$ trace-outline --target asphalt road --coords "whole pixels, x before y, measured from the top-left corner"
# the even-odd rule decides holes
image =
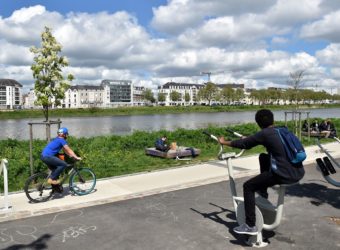
[[[109,249],[178,250],[238,249],[249,248],[243,243],[243,238],[233,233],[232,228],[237,226],[229,190],[229,182],[223,182],[193,188],[91,207],[7,222],[0,223],[0,249],[12,249]],[[301,184],[289,187],[285,199],[284,217],[280,226],[275,232],[265,232],[264,236],[268,238],[270,244],[266,249],[340,249],[340,189],[329,185],[313,167],[306,167],[306,175]],[[237,179],[239,191],[242,187],[242,182],[248,178]],[[271,197],[276,194],[271,192]]]

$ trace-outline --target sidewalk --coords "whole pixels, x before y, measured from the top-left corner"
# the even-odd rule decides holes
[[[34,204],[30,204],[24,192],[9,194],[9,202],[11,209],[7,211],[0,211],[0,222],[40,215],[84,207],[102,204],[160,193],[213,183],[228,180],[228,175],[225,161],[212,161],[206,163],[177,168],[112,178],[97,180],[96,191],[88,195],[82,196],[73,196],[67,193],[59,199],[55,198],[47,202]],[[255,175],[259,172],[258,155],[239,158],[233,160],[234,172],[235,178]],[[324,156],[316,145],[306,148],[307,156],[304,166],[314,163],[316,158]],[[340,157],[339,143],[330,143],[325,146],[334,157]],[[3,205],[3,198],[1,195],[0,200],[0,209]]]

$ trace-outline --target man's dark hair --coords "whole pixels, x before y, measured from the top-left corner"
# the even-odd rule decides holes
[[[255,116],[255,120],[258,125],[261,129],[269,127],[271,125],[273,125],[274,121],[274,116],[272,112],[270,110],[266,109],[262,109],[258,111],[257,112]]]

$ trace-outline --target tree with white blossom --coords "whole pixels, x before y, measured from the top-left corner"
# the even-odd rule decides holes
[[[65,92],[69,87],[71,82],[74,78],[72,74],[68,74],[65,80],[62,69],[69,65],[66,57],[58,55],[62,49],[61,45],[52,34],[50,27],[45,27],[45,28],[41,35],[42,42],[40,48],[35,47],[31,47],[30,50],[34,55],[34,62],[31,67],[35,81],[34,90],[37,97],[35,104],[43,106],[43,111],[46,121],[48,121],[49,115],[49,108],[53,106],[53,105],[58,106],[61,104],[61,100],[64,99]]]

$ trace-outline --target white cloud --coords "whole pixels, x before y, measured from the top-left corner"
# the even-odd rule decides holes
[[[195,28],[202,24],[206,20],[213,19],[219,16],[224,17],[233,16],[237,16],[250,13],[260,13],[266,10],[275,3],[275,0],[264,0],[260,1],[246,0],[240,0],[236,1],[232,0],[226,0],[222,1],[218,0],[170,0],[167,5],[158,7],[153,9],[154,16],[151,25],[156,29],[161,32],[173,35],[177,35],[185,31],[185,30]]]
[[[272,38],[271,42],[274,44],[284,44],[288,42],[288,39],[287,38],[275,36],[275,37]]]
[[[269,25],[274,25],[280,27],[286,26],[289,28],[294,28],[294,26],[313,19],[318,18],[322,14],[322,10],[320,8],[320,4],[323,0],[298,0],[300,1],[292,0],[278,0],[275,5],[270,8],[267,12],[262,14],[263,21]]]
[[[316,52],[316,57],[319,59],[321,63],[329,65],[332,65],[336,67],[340,67],[340,60],[339,62],[340,54],[340,45],[339,43],[337,44],[331,44],[329,45],[324,49]]]
[[[16,65],[17,66],[30,64],[32,62],[33,56],[30,52],[28,48],[28,47],[18,45],[9,43],[3,40],[0,40],[0,64],[12,65]]]
[[[37,5],[39,6],[35,6],[27,8],[23,8],[14,12],[9,18],[2,19],[0,18],[0,37],[5,40],[9,42],[18,44],[23,45],[39,45],[40,41],[40,35],[42,31],[44,26],[54,27],[59,25],[63,21],[63,17],[59,13],[53,12],[47,12],[43,6]]]
[[[19,10],[14,11],[10,18],[8,19],[9,21],[17,24],[21,23],[25,23],[32,19],[33,18],[40,15],[43,15],[46,10],[44,6],[38,5],[35,6],[27,8],[23,8]]]
[[[262,1],[244,0],[237,1],[229,0],[169,0],[167,4],[153,9],[154,16],[150,25],[159,32],[156,37],[144,27],[139,24],[135,16],[124,11],[112,13],[105,12],[91,13],[72,12],[65,15],[49,11],[43,6],[39,5],[17,10],[8,18],[0,18],[0,69],[1,77],[12,78],[30,86],[33,80],[30,70],[33,56],[29,51],[30,45],[40,46],[40,34],[45,26],[49,26],[57,40],[63,45],[62,54],[69,58],[70,65],[64,73],[72,73],[76,76],[75,84],[98,84],[103,78],[128,79],[154,88],[158,85],[167,81],[202,82],[206,80],[206,76],[200,75],[200,71],[225,72],[218,74],[212,74],[211,79],[220,83],[232,82],[245,83],[246,87],[286,85],[289,73],[299,69],[306,69],[306,81],[320,81],[339,78],[339,67],[340,45],[336,43],[330,44],[313,55],[303,51],[296,53],[294,49],[287,46],[293,45],[300,28],[304,25],[300,33],[303,38],[324,38],[336,40],[339,33],[339,12],[331,1],[311,0],[294,1],[290,0],[266,0]]]
[[[272,33],[275,33],[275,29],[265,25],[264,23],[258,22],[257,17],[253,15],[248,15],[237,19],[233,17],[224,17],[208,20],[205,24],[198,28],[189,30],[180,35],[179,38],[180,43],[184,46],[193,47],[209,46],[224,47],[233,46],[237,44],[251,44],[251,47],[255,47],[259,44],[259,40]]]
[[[324,39],[335,43],[340,42],[340,11],[336,11],[329,14],[325,15],[322,19],[309,24],[304,25],[301,30],[300,36],[303,38],[312,39]]]
[[[340,67],[336,67],[338,68],[332,68],[331,71],[332,75],[335,79],[340,80]],[[339,83],[337,82],[334,83],[338,85],[335,86],[339,87]]]

